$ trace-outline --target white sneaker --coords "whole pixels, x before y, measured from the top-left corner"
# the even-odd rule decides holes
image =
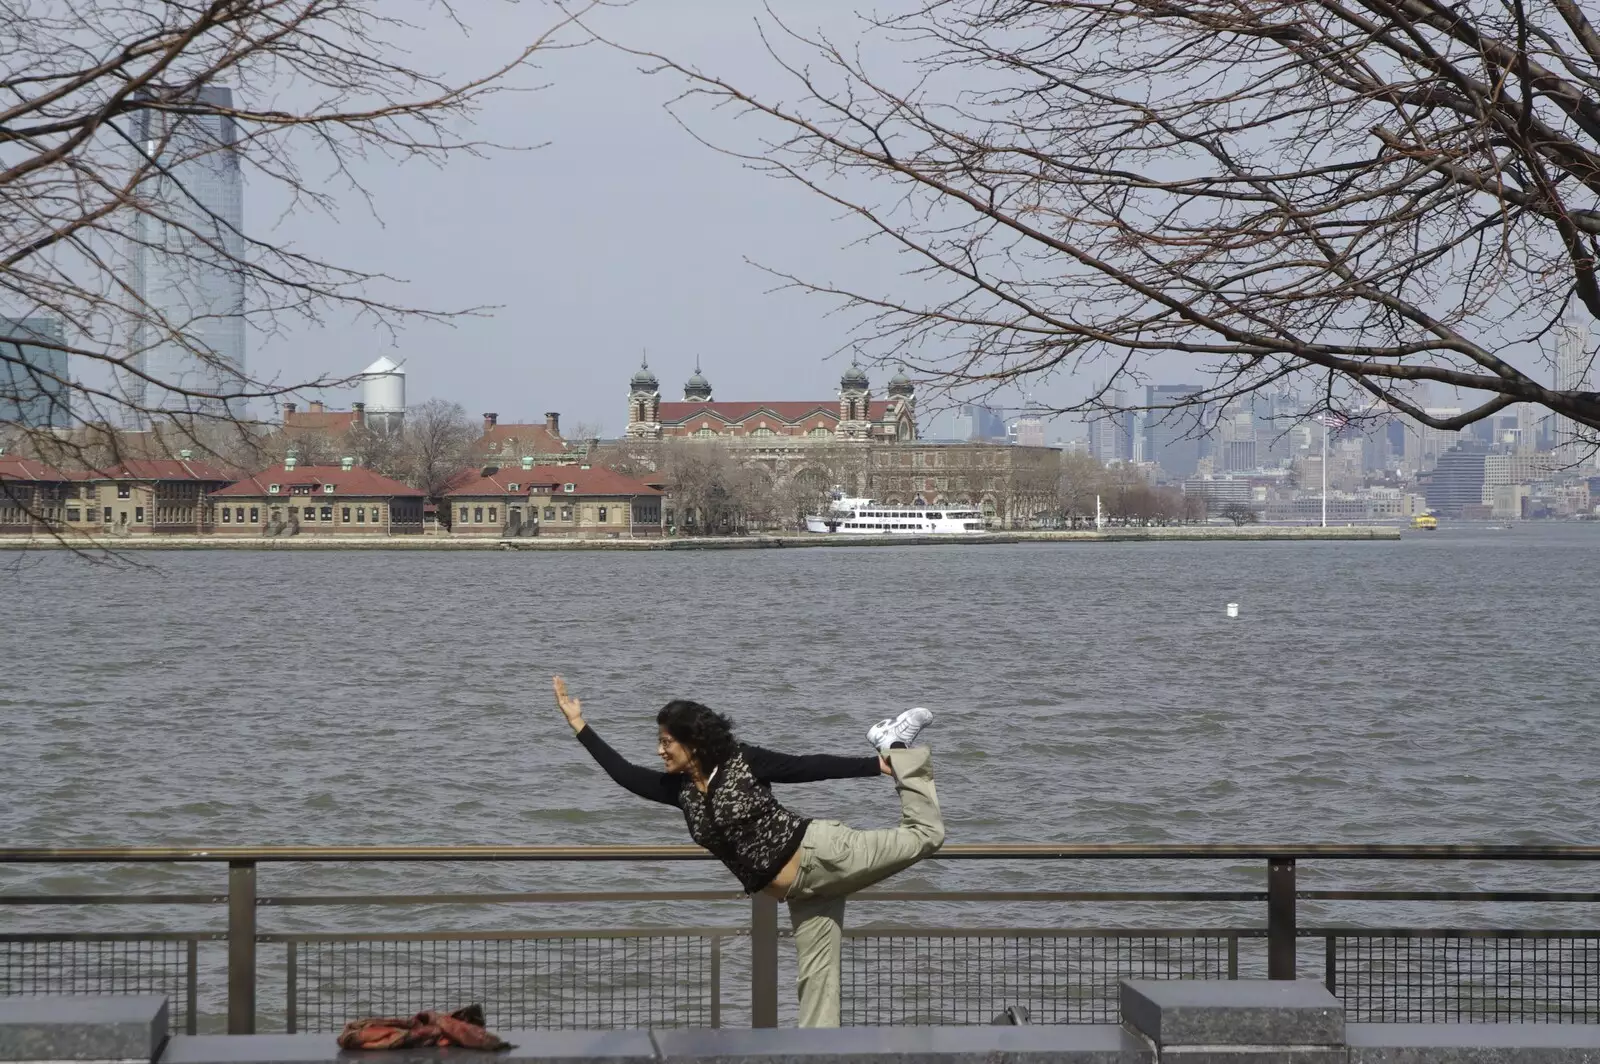
[[[869,743],[883,755],[893,743],[903,743],[908,747],[913,745],[924,728],[931,723],[933,715],[929,709],[918,707],[903,712],[894,718],[887,718],[872,726],[867,735]]]

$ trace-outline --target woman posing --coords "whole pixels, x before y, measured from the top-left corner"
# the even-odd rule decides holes
[[[846,897],[928,857],[943,844],[944,835],[927,748],[911,748],[933,714],[919,707],[873,725],[867,735],[878,756],[785,755],[738,742],[726,717],[694,701],[674,700],[658,712],[658,750],[665,772],[630,764],[602,740],[584,720],[581,705],[558,675],[553,681],[557,703],[580,742],[614,781],[638,796],[682,809],[691,838],[723,862],[751,895],[761,891],[788,903],[797,948],[800,1027],[831,1027],[839,1024],[842,927]],[[786,809],[772,794],[770,785],[881,775],[894,777],[902,814],[898,828],[858,831],[838,822],[808,819]]]

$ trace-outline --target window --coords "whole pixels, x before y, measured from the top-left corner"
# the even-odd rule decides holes
[[[220,512],[222,523],[231,523],[231,512],[229,508],[223,507]]]
[[[711,437],[715,435],[715,431],[708,427],[703,427],[694,431],[692,435],[696,437]]]
[[[145,508],[141,506],[135,508],[135,523],[144,523]]]
[[[76,522],[80,520],[80,510],[75,508],[68,508],[66,512],[67,514],[67,520],[70,522]]]
[[[550,520],[554,520],[556,516],[555,508],[552,506],[548,506],[544,508],[544,519],[548,521]]]
[[[103,518],[104,522],[108,523],[112,521],[113,512],[111,507],[103,507]]]
[[[573,513],[572,507],[566,506],[561,509],[561,519],[565,521],[571,521]]]
[[[824,427],[817,427],[808,431],[807,435],[814,438],[826,437],[832,435],[831,431]]]
[[[303,519],[306,521],[315,521],[315,508],[310,506],[303,507]]]
[[[117,499],[128,499],[130,496],[130,486],[125,484],[119,484],[117,488]]]
[[[473,507],[473,519],[474,523],[482,523],[484,519],[483,507]]]
[[[365,522],[365,507],[356,507],[356,523],[360,524]]]
[[[565,483],[563,489],[564,493],[571,494],[575,492],[575,483]]]
[[[771,437],[776,435],[775,431],[767,427],[759,427],[750,431],[748,435],[754,437]]]
[[[260,524],[259,507],[251,507],[249,513],[249,519],[251,524]]]
[[[598,508],[598,521],[605,524],[608,520],[608,509],[605,505]]]
[[[488,508],[488,521],[493,524],[497,519],[497,508],[492,506]]]
[[[512,482],[507,485],[508,490],[512,492],[518,491],[519,487],[518,482]]]
[[[94,489],[92,485],[85,483],[87,484],[82,485],[80,490],[82,498],[89,499],[94,497]]]
[[[352,520],[352,508],[347,506],[342,508],[341,513],[341,521],[344,523],[350,523]]]
[[[326,522],[331,522],[333,519],[333,510],[332,506],[323,506],[321,509],[320,520]]]
[[[242,506],[235,509],[235,519],[237,523],[245,523],[245,510]]]
[[[467,507],[463,506],[460,509],[459,519],[463,524],[469,520],[469,511]]]

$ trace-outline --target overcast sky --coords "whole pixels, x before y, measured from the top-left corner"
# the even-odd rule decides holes
[[[355,200],[336,226],[319,219],[280,223],[277,232],[336,259],[409,279],[407,299],[434,307],[498,304],[491,317],[447,326],[412,325],[391,348],[385,335],[336,323],[268,343],[254,337],[248,357],[251,373],[286,382],[357,371],[382,353],[405,362],[410,402],[437,395],[459,401],[473,414],[496,411],[503,419],[538,419],[548,409],[618,434],[625,425],[627,381],[646,349],[666,399],[677,399],[698,355],[719,399],[831,399],[849,358],[829,357],[848,339],[850,325],[819,297],[781,291],[749,258],[816,279],[865,281],[874,290],[895,284],[897,266],[880,253],[844,246],[857,234],[807,191],[754,172],[692,140],[661,108],[678,83],[642,74],[637,61],[601,46],[552,55],[543,63],[544,92],[499,97],[480,119],[478,132],[488,140],[548,144],[538,151],[455,161],[443,169],[375,165],[362,175],[376,195],[381,226]],[[760,46],[748,0],[639,0],[593,19],[608,36],[683,58],[761,89],[781,86]],[[486,67],[547,24],[551,9],[533,1],[517,5],[467,4],[475,32],[466,40],[441,28],[433,58],[459,74]],[[780,1],[773,6],[802,29],[822,28],[841,40],[855,31],[855,0]],[[275,219],[246,189],[246,220],[255,232]],[[1050,435],[1074,434],[1063,421]],[[872,372],[880,389],[888,373]]]

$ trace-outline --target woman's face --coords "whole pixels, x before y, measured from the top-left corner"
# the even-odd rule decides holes
[[[665,727],[660,727],[658,739],[658,754],[662,759],[667,772],[689,774],[694,763],[689,749],[672,736]]]

